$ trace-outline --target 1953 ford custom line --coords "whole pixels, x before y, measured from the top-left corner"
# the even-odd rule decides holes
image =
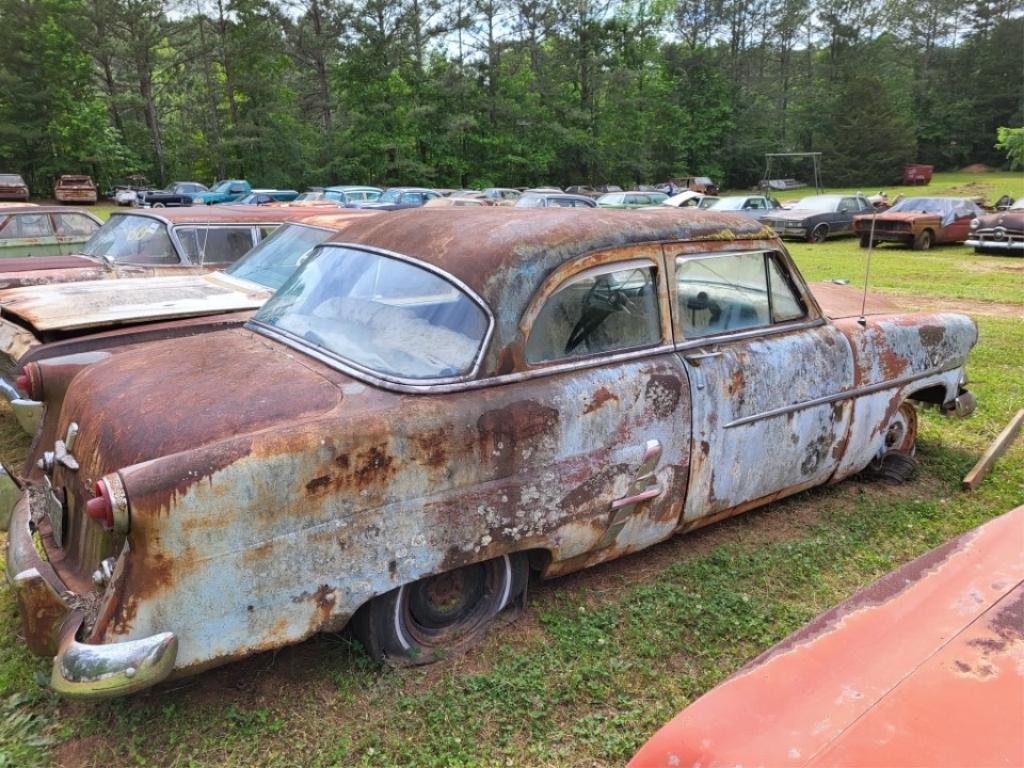
[[[971,319],[952,313],[829,318],[776,238],[756,220],[708,212],[436,209],[358,220],[318,247],[245,327],[133,349],[48,380],[60,361],[43,361],[36,372],[61,411],[43,482],[24,489],[11,514],[6,567],[33,652],[54,656],[52,686],[70,697],[116,696],[351,623],[373,657],[406,664],[431,661],[475,642],[496,615],[522,595],[531,569],[544,579],[587,567],[812,486],[842,480],[872,464],[913,452],[917,401],[966,414],[973,402],[963,387],[964,363],[978,335]]]

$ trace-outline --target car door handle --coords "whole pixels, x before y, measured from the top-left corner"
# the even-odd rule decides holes
[[[723,351],[714,351],[712,352],[702,352],[687,354],[684,355],[685,360],[695,366],[699,366],[703,360],[719,357],[723,355]]]

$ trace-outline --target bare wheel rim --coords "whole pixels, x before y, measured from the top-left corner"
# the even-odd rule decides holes
[[[397,607],[402,628],[409,638],[426,649],[450,648],[473,636],[502,608],[508,597],[511,576],[506,557],[475,564],[414,582],[403,588]]]
[[[811,243],[820,243],[825,241],[827,237],[827,227],[824,225],[818,225],[811,231]]]
[[[884,439],[886,451],[894,450],[909,455],[914,455],[917,432],[917,413],[912,403],[904,402],[900,406],[887,427]]]

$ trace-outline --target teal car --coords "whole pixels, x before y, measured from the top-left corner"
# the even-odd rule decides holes
[[[598,207],[623,209],[644,208],[659,205],[668,199],[668,195],[660,192],[649,192],[631,191],[629,192],[613,192],[605,194],[598,198],[597,203]]]
[[[345,206],[352,204],[366,202],[376,202],[384,192],[383,188],[369,186],[338,185],[324,188],[323,193],[324,199],[336,202]]]
[[[192,199],[194,205],[211,205],[235,202],[252,193],[252,188],[247,180],[230,179],[218,182],[209,190],[195,194]]]
[[[80,251],[80,247],[103,223],[94,215],[85,211],[55,206],[0,206],[0,258],[12,258],[69,255]]]

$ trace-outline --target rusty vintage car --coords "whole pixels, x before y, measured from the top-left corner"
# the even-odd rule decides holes
[[[636,753],[628,768],[667,768],[671,766],[883,766],[893,768],[1024,765],[1024,507],[1019,507],[901,567],[791,635],[681,712]]]
[[[0,290],[0,392],[9,402],[23,430],[35,436],[44,410],[43,393],[34,386],[33,367],[24,373],[25,391],[17,390],[17,375],[30,363],[45,359],[139,345],[150,341],[209,332],[244,323],[286,280],[302,256],[354,218],[375,215],[370,212],[350,211],[310,217],[301,222],[285,223],[227,269],[203,274],[54,284]]]
[[[0,289],[57,282],[74,282],[131,277],[135,278],[203,273],[223,268],[237,260],[281,223],[299,217],[311,215],[309,211],[220,206],[216,208],[200,207],[154,211],[137,210],[114,213],[74,254],[60,256],[4,259],[0,264]]]
[[[904,199],[882,212],[860,215],[853,218],[853,229],[858,238],[861,247],[866,248],[875,243],[884,242],[894,242],[909,246],[916,250],[929,250],[933,245],[962,242],[967,239],[971,222],[984,213],[974,201],[966,198],[922,197],[913,197]]]
[[[87,175],[70,175],[66,174],[59,176],[54,185],[54,197],[60,203],[94,204],[98,199],[98,194],[96,186],[91,177]]]
[[[973,220],[970,225],[970,233],[965,245],[973,247],[976,253],[986,253],[1006,255],[1024,255],[1024,197],[1004,210],[1000,210],[994,213],[987,213]]]
[[[473,644],[499,612],[522,597],[531,568],[546,579],[609,560],[778,498],[911,454],[916,436],[916,401],[967,414],[974,401],[963,388],[965,360],[978,335],[971,318],[951,313],[840,317],[861,303],[838,285],[825,288],[841,309],[830,319],[771,230],[745,217],[694,211],[425,209],[360,220],[319,246],[245,327],[128,350],[70,373],[68,357],[38,364],[41,389],[60,410],[42,481],[21,491],[10,517],[6,568],[33,652],[53,656],[52,686],[69,697],[113,696],[350,624],[374,657],[398,663],[425,663]],[[188,418],[171,407],[188,390]]]

